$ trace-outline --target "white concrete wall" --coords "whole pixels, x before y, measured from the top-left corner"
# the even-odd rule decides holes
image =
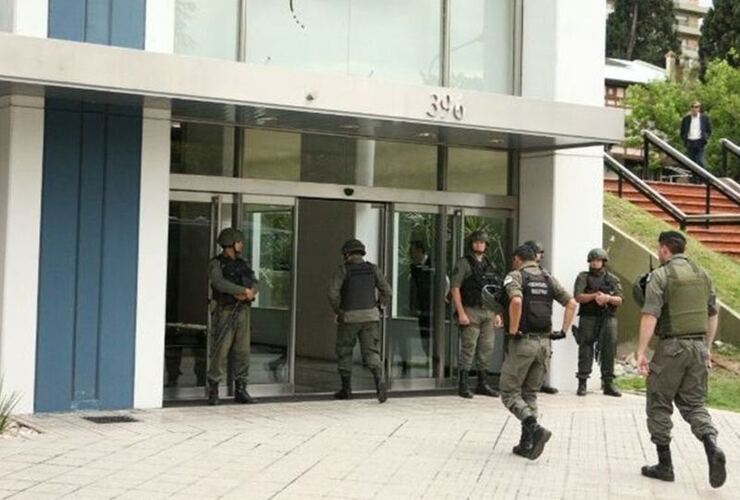
[[[44,38],[48,37],[48,8],[49,0],[15,0],[14,4],[13,19],[13,32],[16,34]]]
[[[145,49],[147,51],[165,53],[174,53],[175,11],[175,0],[147,0],[146,5]]]
[[[545,264],[567,289],[571,290],[577,273],[586,268],[586,255],[589,249],[600,245],[602,236],[603,172],[601,149],[597,147],[567,150],[546,154],[522,155],[520,184],[520,240],[537,239],[542,241],[547,250]],[[548,0],[524,0],[524,31],[522,78],[522,96],[566,102],[602,106],[605,34],[605,3],[591,0],[574,0],[555,2]],[[574,390],[576,386],[577,348],[573,338],[554,344],[551,383],[560,389]],[[556,329],[562,320],[562,308],[556,307],[554,322]]]
[[[4,389],[7,393],[18,392],[22,398],[16,409],[16,413],[29,413],[33,411],[35,374],[39,247],[41,210],[42,172],[44,116],[43,98],[19,96],[0,97],[0,374],[4,375]]]
[[[140,205],[139,228],[139,246],[135,359],[134,408],[154,408],[162,406],[167,271],[170,151],[170,110],[148,108],[144,107],[143,114]]]
[[[13,27],[13,22],[14,0],[0,0],[0,31],[11,32]]]

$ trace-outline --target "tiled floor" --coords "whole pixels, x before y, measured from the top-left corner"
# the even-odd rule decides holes
[[[640,477],[639,466],[656,459],[646,431],[643,397],[629,395],[617,400],[593,394],[585,398],[565,394],[541,397],[542,421],[554,434],[541,458],[534,462],[512,455],[511,448],[519,436],[519,424],[495,399],[479,397],[469,401],[455,397],[395,398],[382,405],[371,399],[337,402],[275,403],[244,406],[195,407],[131,412],[141,422],[98,425],[82,419],[80,414],[39,415],[27,419],[45,432],[31,439],[0,439],[0,498],[238,499],[261,498],[528,498],[537,499],[666,498],[740,498],[740,414],[718,411],[712,413],[720,431],[720,444],[728,454],[728,481],[721,490],[712,490],[707,483],[706,461],[701,444],[692,436],[687,425],[677,415],[673,449],[676,483],[663,483]]]

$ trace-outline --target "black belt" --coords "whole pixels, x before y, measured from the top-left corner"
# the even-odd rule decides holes
[[[662,337],[661,340],[669,340],[671,339],[684,340],[705,341],[705,334],[691,334],[689,335],[682,335],[670,336]]]
[[[519,333],[515,335],[510,335],[513,337],[550,337],[550,332],[542,333],[528,332],[530,333]]]

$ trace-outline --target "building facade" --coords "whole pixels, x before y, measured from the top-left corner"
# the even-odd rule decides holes
[[[392,391],[449,387],[457,371],[458,333],[445,302],[446,278],[470,231],[483,227],[493,235],[489,255],[502,271],[509,267],[512,246],[535,237],[547,247],[546,266],[568,286],[585,264],[587,249],[601,245],[602,199],[602,145],[619,142],[623,133],[622,111],[603,108],[604,3],[581,0],[446,0],[301,2],[266,0],[5,0],[0,3],[0,213],[0,366],[7,390],[21,393],[20,412],[160,407],[164,401],[203,397],[209,322],[207,261],[217,250],[214,238],[222,227],[237,226],[246,233],[245,255],[258,273],[260,293],[253,307],[250,391],[259,396],[327,393],[336,387],[333,317],[326,301],[327,278],[340,262],[339,247],[344,240],[357,236],[368,245],[368,258],[379,264],[394,285],[394,300],[383,321],[383,357]],[[421,332],[417,287],[411,282],[409,246],[421,241],[429,258],[427,299],[432,332],[427,340]],[[556,345],[551,381],[565,388],[575,386],[576,347],[572,340]],[[498,337],[493,372],[500,366],[502,337]],[[357,378],[358,390],[371,388],[372,380]]]

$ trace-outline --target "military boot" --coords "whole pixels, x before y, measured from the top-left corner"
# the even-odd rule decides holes
[[[536,418],[532,416],[530,416],[523,421],[523,425],[527,426],[532,440],[532,445],[526,457],[532,460],[537,459],[542,453],[547,442],[548,442],[552,435],[550,431],[538,424]]]
[[[709,466],[709,483],[714,488],[718,488],[722,486],[726,479],[726,466],[725,468],[726,458],[724,453],[717,445],[716,436],[712,434],[708,434],[703,437],[703,441]]]
[[[494,389],[489,384],[487,380],[487,374],[485,370],[479,370],[477,374],[477,384],[475,392],[476,394],[488,396],[493,397],[499,397],[499,393]]]
[[[575,393],[579,396],[585,396],[587,393],[587,380],[585,379],[579,379],[577,393]]]
[[[458,396],[469,399],[473,398],[473,394],[470,390],[468,382],[468,371],[460,368],[458,375]]]
[[[522,422],[521,431],[521,435],[519,443],[513,447],[512,452],[517,455],[527,458],[531,452],[532,444],[532,436],[529,427]]]
[[[341,380],[341,389],[334,393],[334,398],[342,400],[348,400],[352,399],[351,378],[350,375],[340,374]]]
[[[217,382],[208,381],[207,398],[208,396],[208,405],[216,405],[220,404],[219,395],[219,383]]]
[[[657,445],[657,451],[659,463],[651,466],[643,466],[641,470],[642,475],[651,478],[658,479],[664,481],[673,482],[675,479],[674,473],[672,465],[671,454],[669,445]]]
[[[370,371],[372,372],[376,388],[376,392],[377,398],[380,403],[384,403],[387,399],[387,393],[385,381],[383,375],[381,368],[375,368]]]
[[[545,383],[543,383],[540,389],[540,392],[553,395],[558,393],[559,391],[558,389]]]
[[[235,383],[235,389],[234,398],[235,402],[242,404],[251,404],[256,402],[249,394],[246,388],[246,383],[238,379]]]
[[[621,397],[622,395],[620,391],[614,386],[613,381],[603,381],[602,386],[602,390],[604,395],[608,396],[617,397]]]

